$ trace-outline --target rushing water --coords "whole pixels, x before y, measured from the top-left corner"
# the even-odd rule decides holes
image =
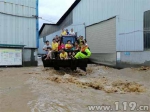
[[[110,68],[99,66],[90,66],[88,69],[88,75],[82,76],[80,72],[73,73],[73,72],[63,70],[58,72],[51,69],[47,70],[43,70],[42,66],[38,67],[22,68],[5,68],[1,69],[0,74],[0,112],[88,112],[88,105],[110,105],[113,107],[115,106],[114,102],[118,101],[121,103],[125,101],[135,101],[139,105],[148,105],[150,101],[150,89],[149,91],[150,83],[149,84],[150,77],[150,71],[141,71],[129,69],[118,70]],[[97,80],[102,83],[104,81],[100,79],[108,79],[104,86],[111,87],[111,82],[119,80],[132,82],[136,82],[143,85],[146,88],[146,92],[136,93],[133,92],[129,93],[128,92],[123,94],[117,93],[112,93],[108,94],[103,90],[95,90],[94,88],[88,87],[84,88],[74,83],[63,81],[69,77],[75,77],[77,81],[84,82],[93,81]],[[54,81],[49,80],[51,77],[58,77],[63,80],[58,83]]]

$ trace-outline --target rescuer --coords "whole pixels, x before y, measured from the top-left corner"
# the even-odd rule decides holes
[[[91,52],[88,47],[87,44],[86,46],[84,41],[81,41],[81,48],[80,52],[79,52],[75,55],[75,59],[80,59],[89,58],[91,56]]]

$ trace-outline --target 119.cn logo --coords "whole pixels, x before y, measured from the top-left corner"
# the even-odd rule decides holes
[[[139,105],[135,102],[125,102],[121,103],[119,102],[115,102],[115,110],[117,111],[121,110],[126,111],[128,110],[133,111],[149,111],[149,105]],[[122,109],[120,109],[120,107],[121,105]]]

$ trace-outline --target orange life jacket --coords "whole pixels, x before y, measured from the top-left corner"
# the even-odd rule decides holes
[[[87,46],[81,46],[81,52],[85,52],[85,50],[89,47]]]

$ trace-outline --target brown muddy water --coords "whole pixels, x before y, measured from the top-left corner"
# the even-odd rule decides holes
[[[137,106],[143,105],[150,106],[150,68],[142,68],[144,67],[138,69],[130,68],[119,70],[103,66],[91,65],[87,68],[87,74],[79,70],[75,72],[65,69],[61,69],[60,71],[56,71],[48,68],[44,69],[40,64],[39,67],[21,68],[0,68],[0,112],[96,112],[123,112],[123,102],[127,102],[128,105],[131,102],[135,102]],[[111,105],[112,109],[116,109],[115,102],[119,102],[119,110],[107,111],[101,110],[103,111],[89,111],[88,105],[97,106]],[[130,112],[131,110],[130,106],[126,105],[127,109],[126,112]],[[139,111],[135,110],[134,112],[150,112],[149,110],[143,111]]]

